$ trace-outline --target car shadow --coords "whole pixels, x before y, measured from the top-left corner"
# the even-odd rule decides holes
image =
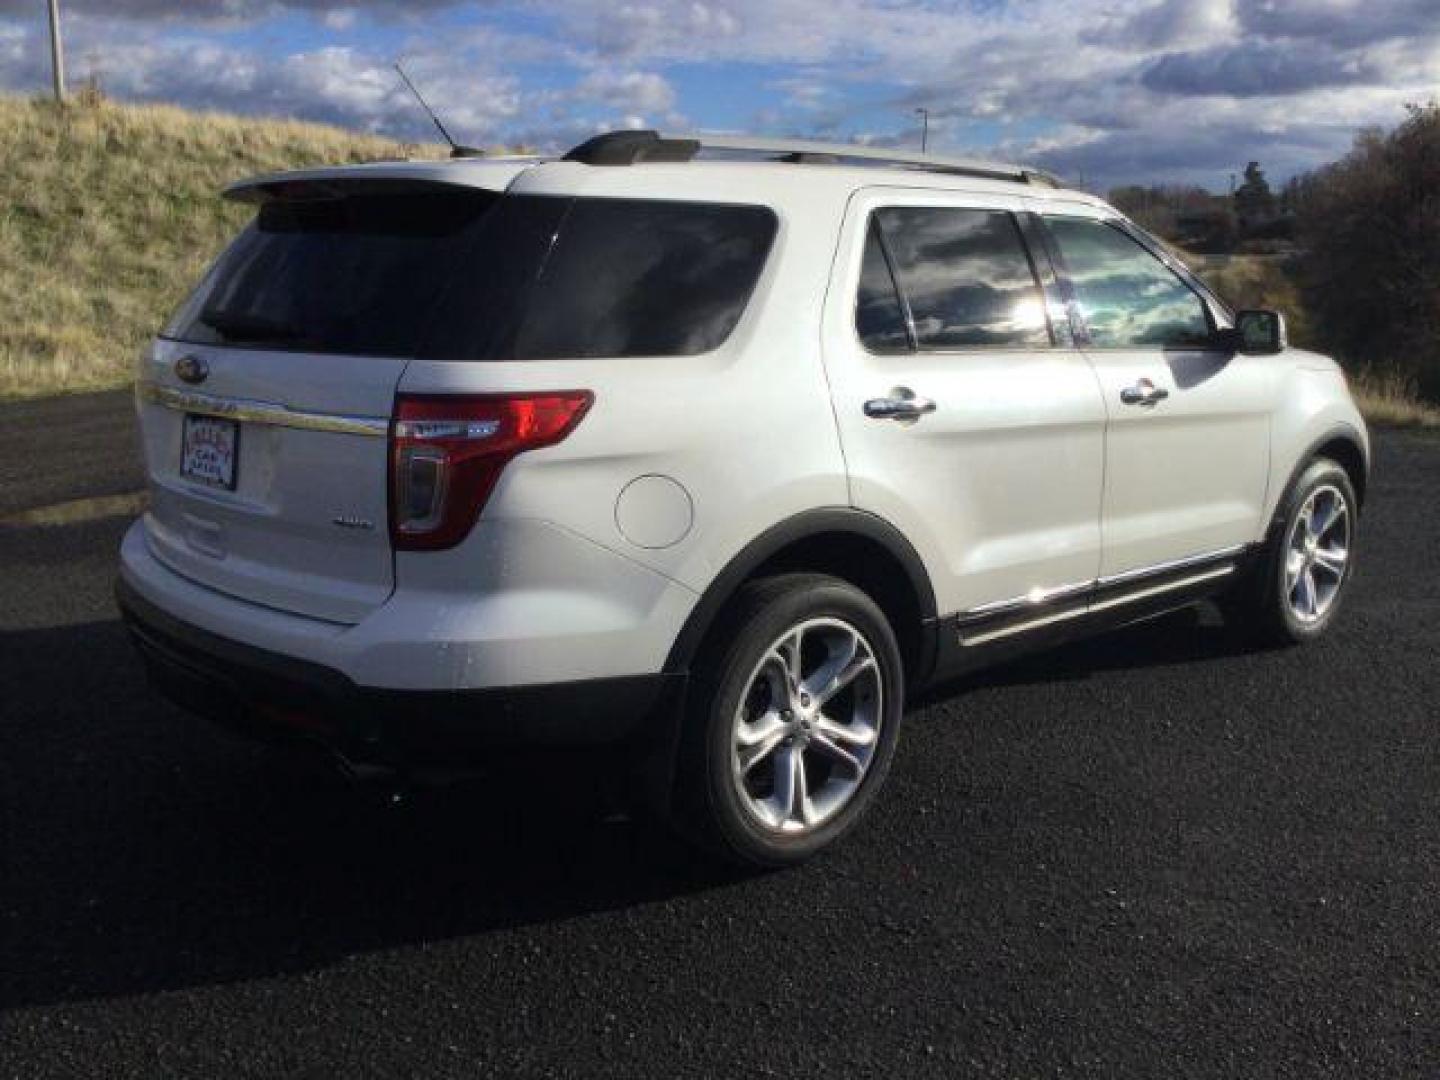
[[[1219,374],[1234,360],[1234,353],[1205,349],[1166,349],[1165,360],[1176,387],[1182,390],[1193,389]]]
[[[735,883],[739,876],[686,850],[653,827],[619,815],[596,757],[508,761],[462,782],[411,789],[347,781],[317,757],[252,746],[174,710],[150,692],[118,622],[0,634],[0,670],[7,693],[0,714],[0,1009],[151,992],[311,970],[387,947],[451,939],[517,925],[561,920]]]
[[[1212,604],[1200,604],[1142,621],[1096,636],[1030,654],[952,680],[911,702],[917,709],[974,689],[1080,681],[1106,671],[1129,670],[1202,662],[1254,653],[1256,646],[1247,643],[1226,623]]]
[[[509,927],[556,921],[736,885],[742,877],[690,852],[654,827],[618,814],[607,789],[604,757],[511,759],[463,782],[405,790],[382,783],[354,784],[317,759],[250,745],[180,713],[150,692],[118,621],[0,633],[0,671],[6,691],[0,715],[0,1009],[170,990],[315,970],[376,950],[449,940]],[[995,670],[946,691],[1083,677],[1097,669],[1199,661],[1222,653],[1223,628],[1183,613]]]

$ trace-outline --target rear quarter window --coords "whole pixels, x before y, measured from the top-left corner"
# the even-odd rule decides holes
[[[485,223],[433,319],[421,354],[428,359],[465,361],[693,355],[711,351],[726,341],[743,315],[773,245],[778,222],[772,210],[758,206],[642,200],[508,196]]]

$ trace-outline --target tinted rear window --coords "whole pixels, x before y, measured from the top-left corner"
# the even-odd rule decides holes
[[[436,300],[451,277],[459,255],[473,240],[476,225],[499,199],[490,192],[449,188],[420,192],[414,189],[333,199],[268,203],[219,260],[162,334],[192,343],[370,355],[413,356]]]
[[[773,241],[778,222],[767,208],[683,202],[515,196],[450,190],[267,205],[220,260],[163,333],[193,343],[466,361],[601,357],[691,355],[710,351],[726,341],[747,306]]]
[[[438,308],[420,353],[427,358],[447,360],[521,360],[557,358],[694,355],[712,350],[727,340],[744,311],[773,243],[777,222],[774,213],[764,207],[659,201],[509,196],[479,225],[473,253]]]

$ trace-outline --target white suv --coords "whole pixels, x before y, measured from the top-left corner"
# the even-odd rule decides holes
[[[123,542],[119,600],[155,681],[176,700],[252,732],[317,738],[355,761],[449,764],[502,744],[625,745],[669,819],[732,859],[771,866],[800,860],[849,830],[883,783],[909,693],[1021,651],[1218,595],[1236,623],[1276,641],[1305,641],[1333,622],[1347,580],[1370,455],[1365,427],[1332,360],[1287,347],[1278,314],[1231,311],[1157,244],[1103,202],[1022,168],[809,144],[671,138],[629,131],[595,138],[561,159],[385,163],[266,176],[228,189],[259,212],[142,358],[137,390],[152,501]]]

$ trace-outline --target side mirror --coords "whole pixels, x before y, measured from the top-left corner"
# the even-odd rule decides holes
[[[1272,355],[1284,351],[1288,344],[1285,318],[1280,312],[1266,310],[1242,310],[1236,314],[1233,344],[1237,352],[1246,355]]]

